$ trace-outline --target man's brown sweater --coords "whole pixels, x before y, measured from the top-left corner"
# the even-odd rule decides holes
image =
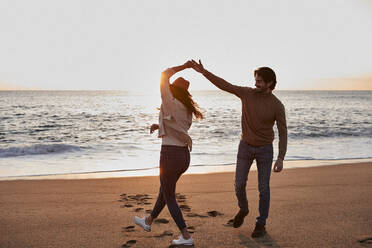
[[[279,151],[278,158],[284,159],[287,148],[287,129],[284,105],[281,102],[276,96],[271,93],[259,93],[256,89],[248,87],[244,87],[233,85],[205,70],[204,70],[203,75],[210,81],[220,89],[236,95],[241,99],[242,105],[242,115],[241,119],[242,133],[242,139],[249,144],[253,146],[260,146],[270,144],[272,144],[274,137],[274,132],[273,128],[275,121],[277,125],[279,136]]]

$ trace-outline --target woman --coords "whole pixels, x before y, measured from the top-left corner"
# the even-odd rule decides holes
[[[182,235],[177,239],[172,241],[172,245],[193,245],[194,243],[188,231],[181,211],[176,201],[175,192],[176,184],[181,175],[188,169],[190,161],[190,152],[192,148],[192,141],[188,133],[188,131],[192,123],[192,116],[194,115],[196,119],[202,119],[203,115],[200,111],[198,106],[193,100],[188,90],[189,82],[181,77],[177,78],[171,85],[169,82],[170,77],[176,73],[185,69],[192,67],[192,62],[188,60],[185,64],[167,69],[161,75],[160,89],[162,102],[159,115],[159,124],[153,124],[150,129],[150,134],[159,128],[158,137],[162,139],[162,143],[160,157],[160,182],[161,184],[158,197],[154,207],[150,215],[146,217],[141,218],[134,216],[134,222],[146,231],[151,231],[151,225],[154,219],[156,219],[166,204],[171,215],[180,230]]]

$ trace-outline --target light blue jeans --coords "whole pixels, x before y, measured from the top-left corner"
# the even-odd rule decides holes
[[[238,204],[241,210],[248,213],[248,202],[246,194],[246,183],[248,178],[248,174],[251,166],[255,158],[257,164],[258,176],[259,202],[259,211],[260,215],[257,219],[257,222],[265,225],[268,217],[269,210],[270,204],[270,178],[272,166],[273,158],[273,145],[271,144],[256,147],[252,146],[245,142],[246,141],[241,140],[239,145],[235,177],[235,192],[238,200]]]

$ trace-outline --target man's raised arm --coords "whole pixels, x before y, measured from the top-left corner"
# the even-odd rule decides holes
[[[196,71],[200,73],[212,83],[217,87],[222,90],[234,94],[239,97],[241,96],[246,88],[248,89],[248,87],[243,87],[234,85],[221,78],[217,76],[205,69],[200,60],[198,64],[196,61],[192,60],[192,64],[193,64],[192,68]]]

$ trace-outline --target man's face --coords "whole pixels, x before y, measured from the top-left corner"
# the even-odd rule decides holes
[[[257,75],[255,77],[255,85],[258,91],[262,93],[267,93],[271,91],[270,87],[272,82],[266,83],[264,81],[261,76]]]

